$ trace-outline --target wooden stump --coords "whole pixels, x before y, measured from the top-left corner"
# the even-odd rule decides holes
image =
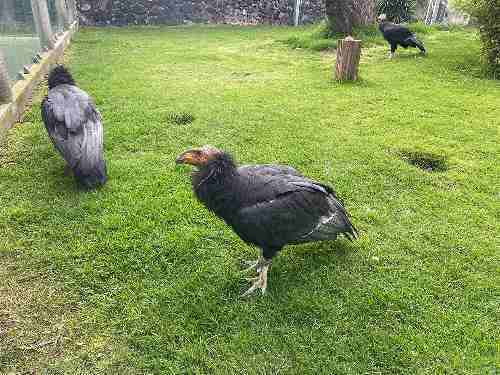
[[[335,72],[335,78],[340,81],[355,81],[358,77],[358,67],[360,59],[361,47],[361,41],[353,39],[353,38],[349,36],[344,39],[337,40],[337,52]]]

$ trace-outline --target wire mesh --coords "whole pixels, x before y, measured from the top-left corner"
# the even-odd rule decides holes
[[[33,58],[40,49],[40,40],[36,32],[30,0],[0,0],[0,49],[4,57],[9,77],[12,82],[16,81],[19,77],[18,72],[22,71],[24,65],[33,63]]]
[[[49,15],[52,31],[55,33],[59,32],[64,30],[64,20],[62,17],[62,15],[58,14],[58,8],[57,10],[56,0],[47,0],[48,9],[49,11]]]

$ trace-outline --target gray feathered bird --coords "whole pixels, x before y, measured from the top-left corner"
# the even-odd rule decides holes
[[[106,165],[103,153],[103,131],[102,118],[91,97],[84,91],[78,88],[70,72],[64,66],[59,65],[50,72],[48,80],[49,92],[42,102],[41,107],[42,117],[49,136],[55,147],[66,161],[69,167],[73,171],[75,178],[80,185],[87,189],[92,189],[104,184],[107,180]]]
[[[295,168],[279,165],[254,165],[237,167],[229,153],[208,146],[202,148],[189,150],[181,154],[175,162],[194,165],[199,169],[194,173],[192,182],[195,194],[202,203],[231,226],[241,239],[262,249],[262,255],[258,261],[250,262],[249,270],[256,269],[258,274],[253,285],[244,295],[248,295],[258,289],[264,293],[267,287],[267,273],[273,258],[285,245],[336,239],[340,233],[351,239],[357,238],[357,231],[349,219],[346,210],[332,188],[303,176]]]
[[[377,19],[379,23],[379,29],[383,35],[384,39],[386,39],[390,45],[391,50],[390,54],[390,58],[394,57],[395,52],[398,46],[399,45],[405,48],[411,47],[418,48],[424,55],[426,52],[425,47],[421,41],[417,39],[415,35],[406,27],[402,25],[395,24],[387,21],[385,14],[381,14]]]

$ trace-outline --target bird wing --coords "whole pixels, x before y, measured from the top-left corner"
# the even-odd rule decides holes
[[[248,188],[244,195],[248,199],[230,222],[237,234],[244,240],[259,246],[279,248],[289,243],[298,243],[329,239],[335,239],[338,233],[345,232],[353,233],[354,228],[347,217],[346,211],[330,187],[299,176],[291,175],[266,176],[260,175],[247,180]]]
[[[292,167],[284,165],[266,164],[259,165],[243,165],[238,168],[238,172],[241,174],[250,174],[274,175],[285,174],[299,176],[303,176],[297,170]]]
[[[67,85],[59,85],[51,90],[42,103],[42,117],[49,136],[51,140],[56,148],[67,162],[70,167],[74,168],[82,162],[93,162],[88,158],[93,159],[98,157],[102,151],[102,121],[101,116],[91,99],[86,93],[75,86]]]
[[[384,38],[390,42],[403,42],[408,38],[413,36],[413,33],[406,27],[401,25],[391,24],[386,26],[385,25],[383,32]]]

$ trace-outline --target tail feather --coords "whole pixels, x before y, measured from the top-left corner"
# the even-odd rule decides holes
[[[358,238],[358,231],[351,222],[345,209],[341,202],[332,194],[328,196],[328,200],[331,210],[331,216],[324,221],[320,221],[316,227],[306,236],[310,240],[317,240],[336,239],[338,234],[343,234],[348,240],[352,241]]]
[[[424,47],[423,43],[414,36],[407,38],[405,41],[407,44],[417,48],[423,53],[426,53],[425,47]]]
[[[105,184],[107,180],[107,175],[106,164],[104,160],[101,160],[98,164],[89,169],[83,169],[78,166],[73,169],[74,174],[76,179],[81,186],[86,189],[94,189]]]

